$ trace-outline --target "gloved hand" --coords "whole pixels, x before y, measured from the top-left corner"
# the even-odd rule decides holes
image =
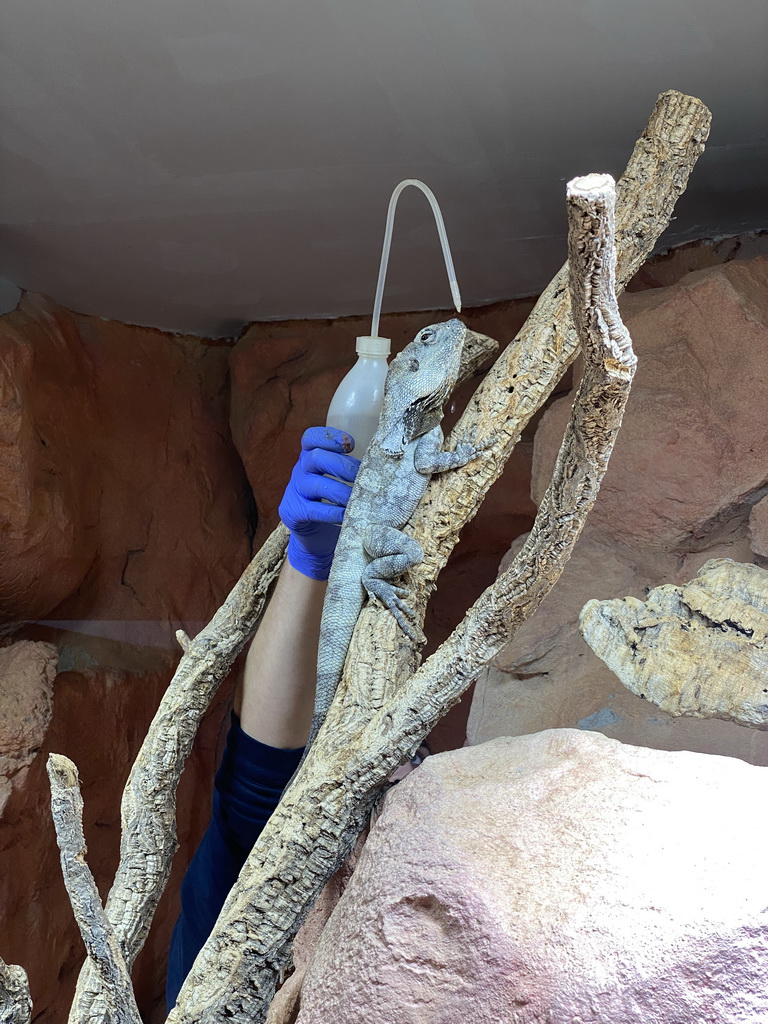
[[[278,510],[282,521],[290,531],[287,554],[290,564],[301,573],[315,580],[327,580],[340,531],[340,527],[351,490],[351,483],[356,477],[361,461],[347,454],[354,446],[354,439],[348,434],[331,427],[311,427],[304,432],[301,442],[302,451]],[[333,479],[322,474],[328,474],[342,479]]]

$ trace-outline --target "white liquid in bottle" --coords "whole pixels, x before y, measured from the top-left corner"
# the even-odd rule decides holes
[[[372,439],[377,427],[383,401],[385,381],[388,367],[387,360],[390,350],[390,339],[376,337],[358,337],[356,341],[357,361],[341,382],[330,403],[326,421],[326,425],[348,432],[355,440],[354,456],[361,459]]]

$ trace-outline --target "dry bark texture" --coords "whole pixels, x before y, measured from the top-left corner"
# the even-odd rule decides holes
[[[6,964],[0,957],[0,1024],[28,1024],[31,1020],[32,1003],[26,973],[21,966]]]
[[[115,1024],[141,1024],[129,972],[114,932],[106,917],[95,881],[85,861],[86,848],[82,817],[83,805],[77,770],[72,761],[62,755],[50,754],[47,767],[51,790],[51,807],[60,853],[62,871],[75,918],[85,945],[89,959],[102,982],[104,996]]]
[[[623,600],[591,601],[583,608],[579,626],[587,643],[631,692],[643,697],[673,716],[723,719],[754,728],[768,730],[768,572],[758,566],[743,564],[727,559],[713,559],[705,563],[697,576],[685,586],[663,585],[651,591],[645,603],[629,596]]]

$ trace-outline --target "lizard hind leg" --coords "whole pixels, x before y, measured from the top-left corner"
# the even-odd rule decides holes
[[[362,582],[369,596],[388,608],[402,630],[416,643],[425,642],[420,630],[408,621],[416,615],[401,596],[407,594],[407,588],[393,585],[390,580],[404,573],[423,559],[423,549],[416,540],[396,528],[374,524],[368,526],[363,537],[365,550],[371,559],[363,573]]]

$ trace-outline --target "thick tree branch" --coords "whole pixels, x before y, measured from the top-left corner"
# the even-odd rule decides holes
[[[168,878],[177,843],[175,822],[177,786],[201,719],[240,651],[253,635],[271,585],[280,571],[289,533],[281,524],[265,542],[210,623],[192,641],[185,635],[180,640],[184,653],[156,714],[126,784],[121,807],[122,831],[119,867],[106,904],[106,916],[113,927],[129,970],[143,945]],[[88,961],[81,972],[69,1019],[70,1024],[103,1024],[112,1018],[103,995],[100,979]]]
[[[145,941],[155,910],[166,885],[176,847],[175,806],[177,784],[201,719],[238,654],[253,635],[268,592],[281,567],[288,533],[281,524],[265,543],[210,624],[192,641],[182,629],[175,634],[184,654],[160,706],[126,784],[122,806],[122,835],[120,864],[106,906],[107,916],[115,927],[125,959],[131,966]],[[81,974],[69,1019],[71,1024],[105,1024],[111,1019],[98,976],[87,962]],[[459,380],[468,379],[488,357],[498,351],[498,343],[485,335],[469,331],[463,354]]]
[[[7,964],[0,957],[0,1024],[28,1024],[31,1020],[32,1004],[27,976],[25,971],[20,966]]]
[[[620,423],[635,366],[630,340],[620,320],[615,297],[613,219],[614,182],[610,177],[593,175],[569,185],[569,246],[574,314],[585,355],[585,371],[553,477],[528,542],[514,563],[476,603],[451,637],[372,719],[347,700],[345,721],[337,718],[319,734],[300,775],[285,796],[253,850],[213,934],[197,960],[168,1023],[263,1022],[273,995],[277,973],[286,960],[295,930],[328,877],[344,857],[386,776],[402,762],[544,597],[561,573],[597,494]]]
[[[50,753],[47,768],[50,783],[52,815],[56,831],[64,880],[75,917],[89,957],[100,980],[105,999],[116,1024],[142,1024],[134,996],[129,970],[124,960],[115,934],[106,917],[95,881],[85,861],[86,848],[82,822],[83,803],[76,766],[65,756]]]
[[[474,395],[452,436],[460,437],[476,426],[479,440],[488,438],[492,444],[484,457],[451,474],[434,477],[409,529],[424,548],[424,560],[408,574],[409,603],[417,614],[417,623],[422,626],[427,601],[464,525],[473,518],[490,486],[498,479],[525,426],[544,403],[578,351],[579,340],[571,320],[567,263],[544,291],[517,337],[504,349]],[[616,292],[617,296],[651,253],[666,226],[708,136],[712,114],[700,100],[672,90],[661,95],[616,188]],[[348,653],[347,670],[336,700],[356,703],[367,693],[373,709],[383,706],[416,666],[418,659],[413,645],[398,631],[389,612],[370,603],[362,612]]]

